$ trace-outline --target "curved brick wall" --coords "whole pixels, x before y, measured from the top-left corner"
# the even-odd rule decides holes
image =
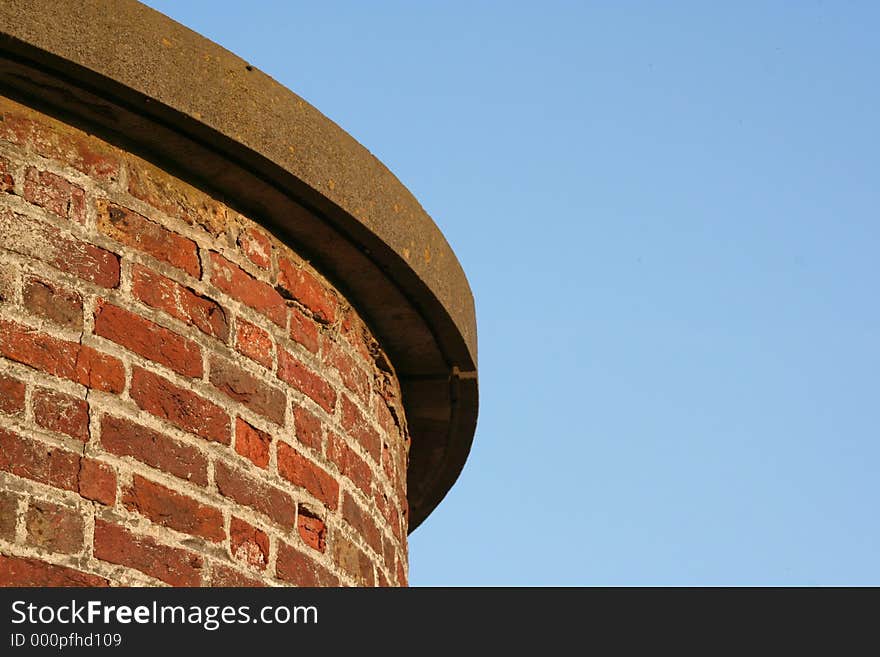
[[[388,359],[352,306],[306,261],[250,219],[139,157],[11,100],[0,101],[0,585],[405,585],[407,569],[406,469],[409,442],[398,383]]]

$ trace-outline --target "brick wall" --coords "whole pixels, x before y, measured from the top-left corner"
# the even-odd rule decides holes
[[[0,585],[405,585],[407,574],[406,464],[409,443],[398,383],[374,337],[353,308],[314,268],[254,221],[138,157],[10,100],[0,98]]]

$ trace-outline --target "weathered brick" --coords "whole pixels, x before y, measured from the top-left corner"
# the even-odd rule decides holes
[[[270,333],[240,318],[237,321],[236,348],[241,353],[271,370],[273,361],[273,342]]]
[[[360,490],[369,496],[372,485],[372,471],[368,465],[347,443],[344,438],[331,431],[328,435],[327,448],[327,456],[337,467],[341,473],[355,484]]]
[[[64,178],[48,171],[40,171],[33,167],[29,167],[26,171],[24,185],[24,198],[32,204],[42,207],[64,219],[69,219],[80,224],[85,224],[85,194],[82,188],[69,182]]]
[[[117,482],[115,472],[111,466],[87,458],[83,458],[80,465],[79,484],[79,492],[82,497],[106,505],[111,506],[115,503]]]
[[[298,532],[305,543],[310,547],[320,552],[324,552],[326,548],[325,533],[326,535],[326,526],[323,520],[317,515],[302,505],[299,505],[299,509],[297,521],[297,526]]]
[[[276,572],[279,579],[289,582],[301,587],[336,587],[340,585],[339,579],[322,565],[306,554],[284,543],[279,543],[279,548],[276,566]]]
[[[374,586],[375,582],[372,562],[363,550],[343,535],[334,534],[332,544],[332,554],[334,561],[341,569],[354,578],[358,586]]]
[[[294,307],[289,310],[289,337],[312,353],[317,353],[319,348],[319,331],[317,323],[297,308]]]
[[[136,535],[124,528],[100,519],[96,519],[94,533],[94,552],[96,559],[133,568],[173,586],[197,586],[201,584],[201,572],[204,564],[203,558],[195,553],[161,544],[151,537]]]
[[[189,325],[194,326],[204,333],[225,342],[228,336],[228,327],[226,313],[219,304],[170,279],[136,263],[132,269],[132,294],[143,303],[163,311]]]
[[[122,362],[117,358],[101,353],[90,347],[82,346],[78,351],[76,363],[75,381],[89,388],[111,393],[120,393],[125,388],[125,371]]]
[[[318,321],[327,324],[333,323],[336,318],[338,303],[330,289],[310,273],[295,265],[288,258],[280,258],[278,283],[290,296],[309,310]]]
[[[23,289],[23,300],[25,308],[32,314],[49,320],[58,325],[76,330],[81,330],[83,325],[83,303],[82,296],[77,292],[61,285],[40,279],[31,277],[26,280]]]
[[[233,516],[230,525],[230,548],[233,558],[250,566],[261,570],[265,568],[269,559],[269,540],[266,534],[243,520]]]
[[[50,564],[37,559],[12,556],[0,555],[0,581],[5,586],[28,587],[106,587],[110,584],[105,578],[66,567]]]
[[[0,157],[0,193],[14,193],[15,182],[12,173],[12,166],[8,159]]]
[[[82,516],[78,511],[46,501],[31,499],[26,516],[27,540],[27,545],[53,552],[71,554],[80,552],[84,545],[84,524]]]
[[[339,484],[331,475],[285,443],[279,443],[277,452],[278,470],[280,475],[292,483],[303,488],[331,509],[336,509],[338,504],[339,490]]]
[[[396,570],[397,582],[398,586],[404,587],[408,585],[408,580],[403,562],[399,557],[396,562]]]
[[[94,334],[106,338],[148,359],[165,366],[184,376],[200,377],[203,372],[200,347],[193,342],[136,314],[109,303],[100,299],[95,312]]]
[[[336,369],[346,388],[355,393],[362,402],[367,402],[370,397],[370,385],[369,378],[364,370],[359,367],[355,360],[343,351],[337,344],[333,343],[327,351],[324,360],[326,364]]]
[[[231,441],[231,430],[229,416],[225,410],[195,393],[176,385],[166,379],[135,366],[132,374],[131,397],[140,408],[180,428],[209,440],[229,445]]]
[[[279,349],[278,358],[278,377],[312,399],[329,413],[334,411],[336,403],[336,394],[332,387],[322,378],[310,370],[295,357],[284,349]]]
[[[290,496],[276,488],[238,470],[233,469],[222,462],[217,461],[215,468],[215,481],[220,492],[224,496],[267,516],[280,525],[289,528],[294,527],[296,505]]]
[[[378,488],[374,491],[373,499],[377,509],[379,510],[387,525],[391,530],[397,540],[401,541],[405,532],[400,520],[400,515],[395,504],[390,500],[386,494]]]
[[[80,457],[77,453],[48,445],[40,441],[24,437],[10,431],[0,429],[0,470],[22,477],[62,489],[74,491],[78,489],[78,480],[80,465]]]
[[[101,442],[104,449],[118,456],[128,456],[159,470],[203,486],[207,484],[207,458],[196,448],[182,443],[165,435],[134,423],[128,420],[111,416],[103,416],[101,423]]]
[[[0,413],[11,414],[16,414],[20,413],[24,410],[26,386],[24,383],[6,375],[0,374]]]
[[[271,253],[272,249],[271,242],[268,237],[264,233],[253,228],[247,228],[239,235],[238,244],[242,251],[249,260],[258,266],[264,269],[268,269],[271,264]]]
[[[102,233],[126,246],[137,249],[157,259],[181,270],[196,278],[200,277],[201,269],[195,242],[165,228],[133,211],[103,199],[98,199],[96,203],[98,228]]]
[[[120,392],[124,385],[124,370],[121,363],[117,359],[100,353],[89,347],[55,338],[32,328],[9,321],[0,319],[0,354],[11,360],[24,364],[52,375],[71,380],[93,388],[109,392]]]
[[[210,369],[210,380],[213,385],[231,399],[246,406],[253,411],[278,424],[284,423],[286,404],[286,396],[283,390],[275,388],[224,359],[212,358]]]
[[[343,496],[342,514],[345,520],[366,542],[380,556],[383,552],[382,538],[378,527],[373,519],[368,513],[364,511],[349,493],[345,492]]]
[[[19,496],[9,491],[0,491],[0,539],[6,540],[11,542],[15,540],[16,528],[18,513]]]
[[[86,401],[61,392],[38,387],[33,394],[33,408],[34,418],[37,425],[51,431],[65,434],[73,438],[86,442],[89,438],[89,407]]]
[[[129,168],[129,193],[139,199],[170,216],[178,218],[193,226],[200,226],[213,236],[220,236],[226,228],[226,211],[223,205],[208,196],[204,193],[161,170],[141,160],[135,160]]]
[[[123,492],[122,503],[128,510],[137,512],[154,522],[188,534],[201,537],[214,542],[222,541],[225,537],[222,514],[218,509],[201,503],[187,496],[135,474],[132,479],[132,484]]]
[[[119,261],[118,256],[98,247],[85,243],[53,226],[12,212],[7,209],[0,209],[0,250],[5,250],[39,260],[59,270],[106,288],[115,288],[119,282]]]
[[[309,447],[318,452],[321,451],[323,440],[323,425],[317,417],[307,410],[299,406],[295,406],[293,411],[295,431],[298,442]]]
[[[2,120],[0,120],[0,138],[22,146],[28,146],[41,156],[62,162],[90,176],[103,180],[114,180],[118,178],[119,162],[111,148],[97,139],[58,121],[42,116],[35,121],[32,113],[23,106],[4,98],[2,102]]]
[[[377,463],[380,459],[381,439],[377,431],[368,423],[359,409],[347,396],[342,395],[342,425],[346,432],[358,442]]]
[[[236,419],[236,433],[235,448],[237,453],[247,458],[257,466],[264,469],[268,466],[269,460],[269,449],[271,442],[271,436],[265,432],[255,428],[240,418]]]
[[[9,302],[14,302],[15,290],[19,276],[18,268],[12,264],[8,264],[0,263],[0,303]]]
[[[213,252],[210,254],[212,266],[211,282],[219,289],[235,299],[264,315],[279,326],[285,327],[287,308],[283,298],[271,285],[256,279],[236,265],[217,253]]]
[[[229,588],[250,587],[264,587],[267,585],[260,580],[246,575],[237,570],[228,567],[224,565],[214,564],[212,567],[211,584],[212,587],[225,587]]]

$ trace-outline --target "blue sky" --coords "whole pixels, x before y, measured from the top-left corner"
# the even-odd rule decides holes
[[[408,186],[441,228],[464,266],[475,294],[480,335],[481,414],[473,451],[462,476],[440,507],[411,537],[411,583],[419,585],[880,584],[880,476],[880,309],[877,284],[880,279],[880,84],[880,4],[865,2],[662,3],[596,2],[248,2],[150,0],[146,3],[230,49],[301,95],[371,150]]]

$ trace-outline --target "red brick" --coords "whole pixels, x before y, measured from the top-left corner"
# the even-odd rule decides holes
[[[218,509],[203,504],[187,496],[135,474],[132,479],[132,485],[123,492],[122,503],[128,510],[137,512],[154,522],[188,534],[201,537],[211,541],[218,542],[225,539],[222,514]]]
[[[376,505],[386,522],[387,526],[391,529],[393,534],[398,541],[402,540],[404,533],[404,528],[401,526],[400,515],[394,503],[389,500],[387,495],[379,490],[375,490],[373,498]]]
[[[320,453],[323,441],[323,425],[321,421],[310,412],[300,406],[296,406],[293,410],[295,430],[297,441]]]
[[[300,504],[297,522],[297,528],[300,535],[304,542],[310,547],[320,552],[324,552],[326,548],[325,533],[326,535],[326,526],[322,519]]]
[[[371,490],[373,477],[371,469],[367,464],[347,443],[341,436],[331,432],[328,437],[327,456],[337,467],[341,473],[355,484],[361,490],[368,496]]]
[[[28,257],[37,259],[59,270],[106,288],[115,288],[119,282],[119,257],[103,249],[81,241],[55,227],[6,210],[0,210],[0,248]]]
[[[15,414],[22,412],[24,408],[26,385],[22,382],[10,377],[0,374],[0,413]]]
[[[41,207],[65,219],[69,219],[80,224],[85,224],[85,195],[82,188],[71,183],[62,177],[47,171],[39,171],[33,167],[29,167],[26,172],[24,186],[24,197],[28,202]]]
[[[101,353],[90,347],[83,346],[79,350],[76,367],[75,381],[89,388],[116,394],[123,391],[125,384],[125,372],[121,361],[114,357]]]
[[[336,393],[326,381],[303,365],[300,361],[284,349],[279,349],[278,370],[277,374],[280,379],[288,383],[312,399],[329,413],[334,412],[336,401]]]
[[[86,401],[60,392],[37,387],[33,395],[33,406],[34,418],[37,425],[54,432],[65,434],[73,438],[86,442],[89,438],[89,407]]]
[[[200,277],[201,269],[195,242],[173,232],[133,211],[99,198],[96,203],[98,228],[101,232],[124,245],[137,249],[185,272],[196,278]]]
[[[230,547],[233,558],[250,566],[259,569],[265,569],[269,559],[269,540],[266,534],[243,520],[233,516],[230,525]]]
[[[300,587],[336,587],[340,585],[339,579],[324,567],[309,556],[283,543],[279,543],[279,548],[276,566],[276,572],[279,579],[292,583]]]
[[[239,352],[259,363],[268,369],[272,370],[273,354],[273,342],[269,333],[251,323],[239,318],[237,322],[236,347]]]
[[[101,442],[104,449],[118,456],[129,456],[152,467],[202,486],[207,485],[207,458],[196,448],[182,443],[167,436],[124,419],[104,415],[101,425]]]
[[[266,584],[254,578],[248,576],[236,570],[223,565],[215,564],[212,566],[211,587],[218,587],[234,588],[247,587],[265,587]]]
[[[292,528],[295,520],[295,504],[290,496],[276,488],[218,461],[215,467],[215,481],[220,492],[224,496],[265,515],[281,526]]]
[[[188,551],[167,546],[159,543],[151,537],[136,535],[124,528],[96,518],[94,533],[94,552],[96,559],[133,568],[173,586],[197,586],[201,584],[202,557]]]
[[[89,574],[70,568],[46,563],[37,559],[0,555],[0,586],[15,587],[106,587],[110,585],[106,579],[96,575]]]
[[[114,358],[98,352],[90,347],[58,339],[26,326],[0,319],[0,355],[49,374],[77,382],[91,388],[113,393],[121,392],[124,386],[124,370],[121,362]]]
[[[133,275],[132,290],[133,296],[147,305],[161,310],[210,336],[225,342],[228,336],[228,327],[226,313],[217,303],[170,279],[135,263],[132,270]]]
[[[110,340],[150,360],[163,365],[182,375],[192,377],[200,377],[203,372],[200,348],[195,343],[176,334],[171,331],[133,313],[108,303],[100,299],[95,314],[94,333]]]
[[[338,482],[329,474],[321,468],[307,459],[285,443],[279,443],[277,454],[279,474],[292,483],[305,489],[329,508],[336,509],[338,504],[339,488]]]
[[[362,413],[349,398],[343,395],[342,402],[342,425],[346,432],[358,442],[377,463],[381,455],[381,439],[378,433],[365,419]]]
[[[312,318],[308,317],[301,311],[297,308],[291,308],[289,312],[290,322],[289,334],[290,338],[313,353],[317,353],[319,346],[319,333],[318,326]]]
[[[257,429],[238,417],[236,423],[236,435],[235,448],[238,453],[253,462],[256,466],[264,469],[268,466],[269,460],[269,448],[271,441],[271,436],[265,432]]]
[[[42,442],[23,437],[6,430],[0,429],[0,470],[62,489],[74,491],[78,490],[78,479],[81,459],[77,453],[48,445]]]
[[[329,325],[335,321],[338,303],[333,293],[312,274],[296,266],[288,258],[280,258],[279,263],[279,272],[278,283],[290,296],[309,310],[318,321]]]
[[[14,178],[11,172],[12,168],[8,159],[4,158],[0,158],[0,193],[14,193]]]
[[[277,290],[267,283],[257,280],[236,265],[230,262],[220,255],[212,252],[211,257],[212,268],[211,281],[217,288],[265,316],[283,329],[285,325],[287,310],[284,300]]]
[[[81,467],[79,477],[79,492],[82,497],[111,507],[116,501],[116,477],[114,469],[108,465],[84,457],[81,461]]]
[[[343,351],[336,344],[332,344],[325,357],[324,362],[338,371],[344,384],[350,391],[354,392],[361,401],[365,402],[369,400],[371,391],[369,379],[365,371],[359,367],[356,361]]]
[[[118,178],[119,162],[109,148],[93,137],[88,136],[57,121],[45,120],[35,121],[26,115],[27,110],[12,109],[4,111],[0,126],[0,138],[24,146],[29,146],[41,156],[63,162],[90,176],[104,180],[114,180]]]
[[[372,563],[364,551],[345,537],[341,535],[333,535],[332,554],[334,562],[344,571],[354,578],[358,586],[374,586],[375,582]]]
[[[18,513],[19,496],[9,491],[0,491],[0,539],[6,540],[12,542],[15,540],[16,528]]]
[[[284,425],[286,405],[286,396],[283,390],[269,386],[268,384],[225,360],[217,358],[212,358],[211,363],[210,380],[213,385],[231,399],[246,406],[253,411],[278,424]]]
[[[258,266],[264,269],[268,269],[271,264],[271,255],[272,247],[271,242],[265,234],[252,228],[246,228],[239,237],[238,244],[242,251],[249,260]]]
[[[206,439],[228,445],[231,443],[231,428],[228,414],[220,407],[192,392],[176,385],[165,379],[140,368],[135,367],[132,374],[131,397],[140,408],[184,430],[200,436]]]
[[[375,358],[377,346],[370,333],[354,309],[349,307],[344,313],[340,326],[340,333],[362,358],[365,362],[369,362]]]
[[[377,554],[382,555],[383,551],[382,538],[378,527],[372,517],[363,510],[349,493],[345,492],[343,498],[342,514],[345,520],[366,542]]]
[[[32,314],[49,320],[61,326],[81,331],[83,324],[83,302],[80,294],[61,285],[35,278],[28,278],[25,283],[23,291],[23,299],[25,308]]]
[[[79,553],[84,547],[84,525],[82,515],[73,509],[44,501],[31,499],[26,516],[27,538],[27,545],[52,552],[70,554]]]

